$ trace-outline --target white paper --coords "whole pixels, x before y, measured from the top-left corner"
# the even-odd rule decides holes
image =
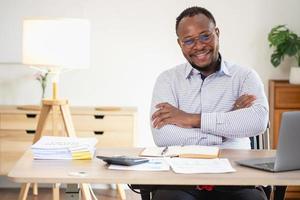
[[[31,147],[33,154],[34,159],[45,159],[49,160],[56,159],[66,160],[77,159],[85,159],[88,157],[93,157],[95,150],[95,146],[97,142],[97,138],[89,138],[69,137],[44,136],[34,144]]]
[[[170,170],[170,168],[168,162],[164,159],[156,158],[154,159],[149,159],[149,162],[144,163],[136,165],[131,166],[113,165],[109,165],[108,169],[119,170],[125,170],[142,171],[166,171]]]
[[[235,172],[235,170],[231,165],[227,158],[205,159],[200,159],[180,158],[169,158],[168,161],[172,169],[175,173],[182,173],[186,174],[199,173],[222,173]]]

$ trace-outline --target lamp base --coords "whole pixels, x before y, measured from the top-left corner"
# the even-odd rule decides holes
[[[43,100],[42,101],[42,106],[38,123],[36,133],[34,136],[33,143],[37,142],[41,137],[43,131],[46,126],[46,122],[51,110],[52,110],[53,118],[53,135],[57,133],[57,132],[54,127],[56,127],[58,118],[56,114],[61,114],[65,128],[66,132],[66,135],[71,137],[75,137],[75,131],[72,120],[68,102],[67,100],[49,99],[45,99]]]

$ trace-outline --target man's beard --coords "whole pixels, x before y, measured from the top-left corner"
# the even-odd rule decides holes
[[[218,71],[220,69],[221,65],[221,55],[219,52],[216,57],[216,59],[215,59],[210,63],[205,65],[199,66],[195,64],[190,61],[188,61],[194,69],[195,69],[201,72],[210,72],[212,69],[212,67],[216,68],[213,70]]]

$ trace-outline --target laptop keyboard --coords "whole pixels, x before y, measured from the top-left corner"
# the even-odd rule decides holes
[[[270,163],[259,163],[254,165],[265,168],[274,169],[274,164],[276,163],[272,162],[268,162]]]

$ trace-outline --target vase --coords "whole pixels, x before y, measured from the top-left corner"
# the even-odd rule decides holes
[[[289,79],[290,84],[300,84],[300,67],[291,67]]]

